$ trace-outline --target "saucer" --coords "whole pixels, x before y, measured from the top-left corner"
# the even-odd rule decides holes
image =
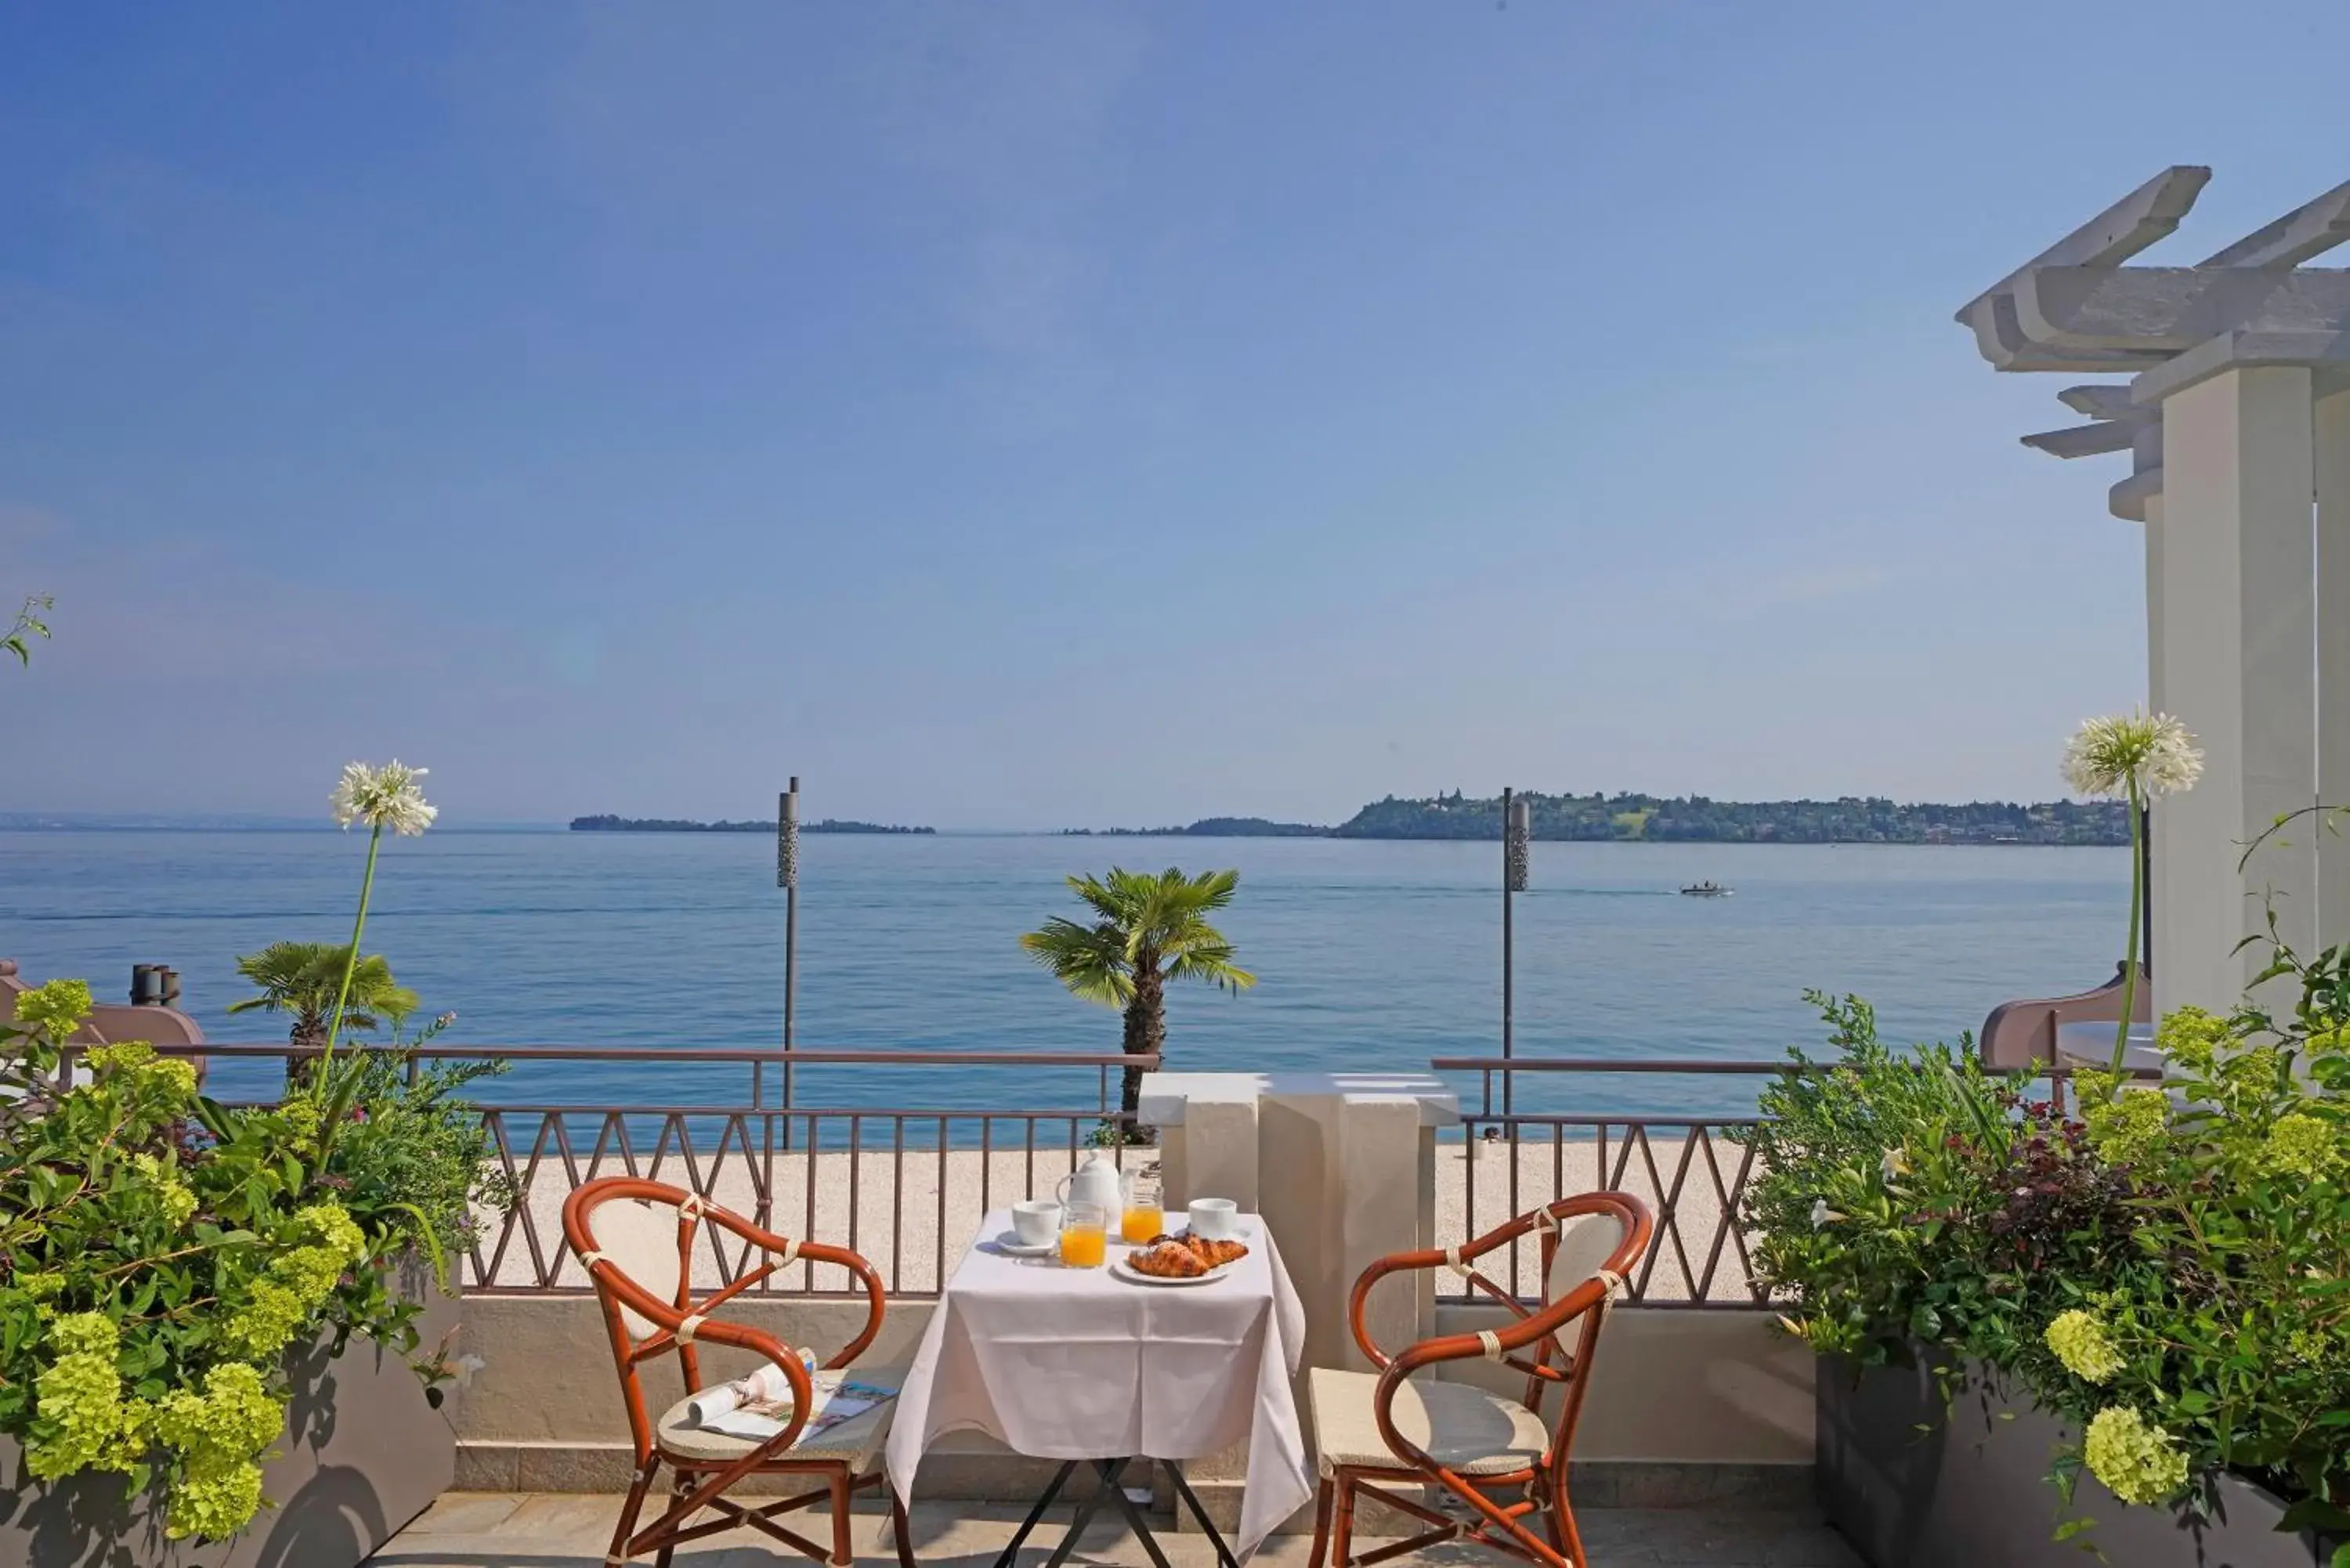
[[[1017,1257],[1040,1257],[1051,1255],[1057,1251],[1059,1242],[1055,1240],[1040,1244],[1031,1244],[1021,1241],[1016,1231],[1007,1229],[993,1239],[989,1244],[1000,1252]]]

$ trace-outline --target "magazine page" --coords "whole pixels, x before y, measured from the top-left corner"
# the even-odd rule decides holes
[[[797,1440],[802,1441],[858,1416],[896,1397],[896,1389],[856,1380],[838,1373],[820,1374],[812,1386],[812,1412]],[[749,1399],[701,1423],[702,1428],[761,1442],[777,1436],[790,1424],[794,1405],[788,1394],[781,1399]]]

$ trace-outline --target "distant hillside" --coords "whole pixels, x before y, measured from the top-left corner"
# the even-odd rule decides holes
[[[1545,840],[1825,844],[1828,843],[2126,845],[2130,841],[2126,805],[2119,802],[1908,804],[1876,797],[1748,803],[1717,801],[1700,796],[1669,798],[1633,794],[1577,795],[1526,794],[1534,838]],[[1365,807],[1332,832],[1338,837],[1392,839],[1499,839],[1502,826],[1499,797],[1468,798],[1459,793],[1409,800],[1391,796]]]
[[[648,832],[775,832],[775,819],[704,822],[681,819],[639,819],[606,815],[576,817],[569,823],[570,831]],[[799,831],[807,834],[930,835],[936,831],[933,827],[880,825],[858,821],[829,818],[799,824]]]
[[[1063,836],[1205,836],[1226,837],[1325,837],[1333,836],[1333,830],[1326,826],[1276,822],[1258,817],[1217,816],[1201,819],[1184,826],[1166,826],[1150,828],[1063,829]]]

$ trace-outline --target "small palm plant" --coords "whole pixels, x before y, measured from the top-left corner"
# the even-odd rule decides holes
[[[283,1014],[289,1019],[288,1037],[296,1044],[322,1046],[327,1039],[349,949],[346,945],[307,941],[278,941],[237,961],[238,973],[259,988],[259,993],[229,1004],[229,1013],[260,1012]],[[385,957],[369,954],[353,964],[350,992],[344,1013],[345,1028],[370,1033],[389,1019],[394,1027],[420,1004],[416,993],[396,983]]]
[[[1080,998],[1125,1011],[1122,1048],[1128,1056],[1158,1054],[1166,1043],[1165,989],[1169,981],[1197,981],[1234,992],[1253,986],[1257,977],[1235,964],[1233,945],[1207,919],[1231,903],[1239,883],[1236,869],[1188,876],[1177,867],[1156,874],[1113,868],[1106,877],[1070,877],[1067,886],[1094,915],[1090,923],[1057,918],[1019,939],[1030,956]],[[1138,1109],[1141,1069],[1129,1066],[1123,1075],[1120,1108],[1129,1127]]]

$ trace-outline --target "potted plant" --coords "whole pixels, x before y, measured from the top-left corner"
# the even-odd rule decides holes
[[[505,1198],[493,1189],[480,1123],[456,1094],[481,1068],[410,1072],[404,1054],[372,1052],[331,1058],[273,1106],[233,1109],[202,1095],[193,1067],[138,1043],[68,1048],[91,1005],[86,984],[60,980],[19,997],[16,1026],[0,1031],[0,1564],[293,1563],[330,1568],[359,1562],[450,1482],[454,1442],[436,1407],[455,1371],[446,1259],[469,1239],[472,1201]]]
[[[2116,1074],[2083,1075],[2074,1105],[2034,1097],[1988,1074],[1965,1049],[1883,1047],[1865,1002],[1819,997],[1838,1056],[1814,1064],[1801,1054],[1764,1096],[1746,1219],[1758,1233],[1753,1262],[1786,1308],[1783,1323],[1819,1351],[1819,1485],[1830,1517],[1879,1564],[2074,1563],[2083,1542],[2128,1563],[2350,1564],[2350,948],[2306,962],[2282,947],[2264,980],[2298,979],[2301,1002],[2285,1020],[2249,1003],[2226,1021],[2185,1009],[2163,1021],[2158,1042],[2178,1073],[2161,1088],[2136,1087]]]

